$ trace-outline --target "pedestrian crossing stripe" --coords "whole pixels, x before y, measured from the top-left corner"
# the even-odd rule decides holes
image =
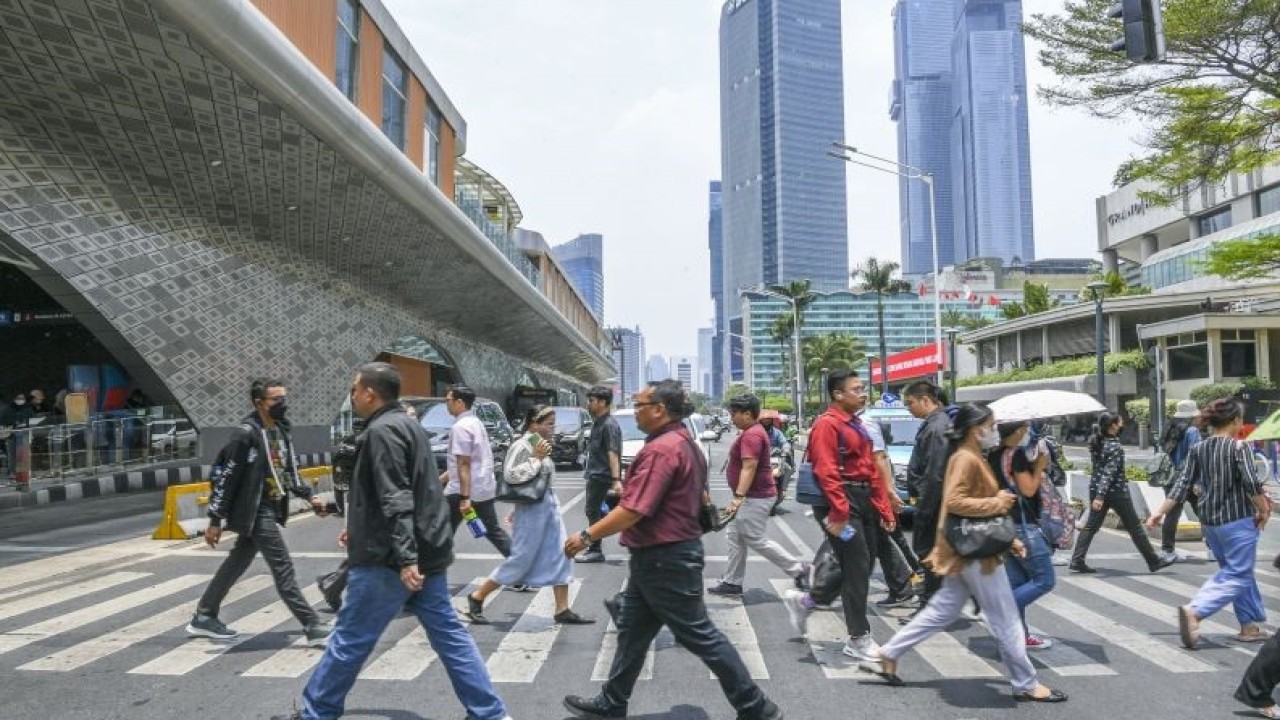
[[[1140,594],[1113,585],[1109,585],[1095,578],[1070,578],[1071,583],[1083,588],[1149,617],[1174,630],[1178,628],[1179,622],[1175,611],[1169,606]],[[1188,599],[1194,595],[1198,588],[1172,581],[1168,578],[1144,578],[1134,577],[1135,580],[1158,580],[1150,586],[1168,591],[1176,596],[1181,595]],[[1206,619],[1199,624],[1202,636],[1209,633],[1228,635],[1235,635],[1236,630],[1212,620]],[[1253,656],[1256,650],[1238,645],[1231,645],[1231,649]],[[1166,585],[1162,580],[1171,582]]]
[[[618,629],[610,617],[601,645],[601,649],[597,655],[591,676],[591,682],[602,682],[608,679],[613,659],[616,655],[618,647]],[[643,681],[653,680],[655,660],[655,646],[661,644],[666,641],[667,646],[673,642],[669,629],[664,626],[648,649],[638,680]],[[624,581],[619,592],[625,591],[628,582]]]
[[[1090,633],[1108,641],[1116,647],[1153,662],[1171,673],[1189,673],[1212,672],[1218,669],[1194,658],[1185,652],[1152,637],[1147,633],[1138,631],[1054,593],[1050,593],[1036,600],[1035,605],[1047,610]]]
[[[553,588],[545,587],[538,590],[527,608],[509,631],[505,633],[497,648],[486,662],[492,682],[528,683],[533,682],[538,672],[545,663],[562,626],[554,620],[555,605]],[[570,584],[568,601],[570,609],[581,587],[581,580],[575,579]]]
[[[84,596],[96,595],[117,586],[148,577],[151,573],[133,572],[119,572],[107,575],[81,580],[65,586],[21,598],[0,606],[0,620],[4,620]]]

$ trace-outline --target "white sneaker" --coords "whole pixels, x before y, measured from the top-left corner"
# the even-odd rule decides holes
[[[844,645],[842,649],[843,654],[852,658],[864,661],[873,662],[879,659],[879,655],[880,647],[869,634],[865,634],[856,638],[849,638]]]
[[[1053,566],[1068,566],[1070,562],[1070,557],[1067,555],[1058,555],[1055,553],[1052,557],[1051,561]]]
[[[784,592],[783,598],[784,606],[787,610],[793,628],[803,637],[807,632],[807,620],[812,610],[804,606],[803,599],[806,593],[795,589],[790,589]]]

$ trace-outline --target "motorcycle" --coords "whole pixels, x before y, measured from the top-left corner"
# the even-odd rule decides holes
[[[780,508],[781,504],[786,497],[786,492],[794,474],[794,465],[790,457],[780,449],[773,449],[770,459],[771,470],[777,490],[775,502],[770,511],[770,515],[777,515],[783,512]]]

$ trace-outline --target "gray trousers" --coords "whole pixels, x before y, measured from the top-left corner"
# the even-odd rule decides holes
[[[959,575],[949,575],[944,578],[941,587],[930,599],[927,605],[881,649],[882,656],[896,661],[910,649],[937,633],[946,630],[959,616],[971,596],[980,603],[990,633],[997,640],[1001,657],[1010,676],[1014,693],[1032,692],[1038,684],[1037,674],[1027,655],[1023,627],[1006,571],[999,566],[990,574],[982,574],[981,561],[970,561]]]
[[[799,573],[802,564],[781,546],[767,537],[767,525],[775,498],[762,498],[746,497],[739,508],[734,519],[726,528],[726,538],[728,545],[728,564],[721,581],[742,586],[745,576],[748,549],[752,549],[789,574]]]
[[[319,621],[317,613],[304,598],[297,583],[293,564],[273,510],[264,501],[261,505],[252,532],[239,535],[233,548],[216,573],[197,605],[197,613],[217,618],[220,606],[226,595],[251,564],[256,554],[261,553],[272,575],[278,593],[290,611],[305,628],[315,624]]]

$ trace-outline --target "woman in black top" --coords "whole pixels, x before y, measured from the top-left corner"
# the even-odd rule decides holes
[[[1198,642],[1200,622],[1229,604],[1233,606],[1242,631],[1235,639],[1245,642],[1263,642],[1270,636],[1260,626],[1265,620],[1265,608],[1254,574],[1256,547],[1261,533],[1270,515],[1270,505],[1256,473],[1251,453],[1236,438],[1243,425],[1243,405],[1235,399],[1222,399],[1209,404],[1201,412],[1202,424],[1207,425],[1212,434],[1191,449],[1182,473],[1175,482],[1165,502],[1148,520],[1148,527],[1156,527],[1176,502],[1184,501],[1193,485],[1199,488],[1199,517],[1205,539],[1219,566],[1219,571],[1203,584],[1189,604],[1178,609],[1183,645],[1193,649]]]
[[[1172,558],[1162,558],[1155,552],[1132,502],[1125,473],[1125,452],[1117,437],[1123,427],[1123,419],[1117,414],[1105,411],[1100,413],[1089,441],[1093,470],[1090,485],[1090,511],[1086,526],[1077,538],[1069,567],[1071,571],[1079,573],[1092,573],[1097,571],[1087,565],[1085,561],[1089,547],[1107,514],[1108,509],[1114,509],[1135,545],[1146,561],[1150,571],[1154,572],[1173,563]]]
[[[1008,511],[1018,528],[1018,535],[1026,548],[1025,557],[1010,556],[1004,565],[1022,621],[1027,650],[1046,649],[1052,645],[1051,639],[1032,633],[1026,623],[1025,610],[1027,606],[1054,588],[1056,577],[1052,562],[1052,549],[1039,525],[1041,511],[1040,480],[1036,465],[1030,460],[1021,444],[1030,429],[1026,422],[1000,424],[998,428],[1001,444],[987,454],[987,460],[999,482],[1019,499]]]

